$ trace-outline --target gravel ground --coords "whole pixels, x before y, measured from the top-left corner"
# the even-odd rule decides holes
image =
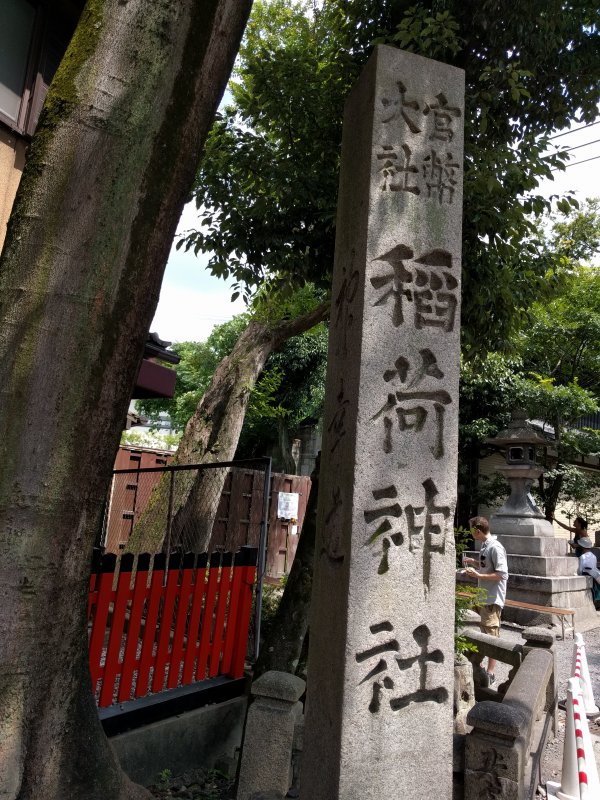
[[[153,795],[161,800],[169,798],[181,798],[185,800],[231,800],[235,797],[233,789],[233,781],[216,771],[195,770],[180,776],[172,777],[167,774],[158,786],[150,787]],[[565,715],[563,710],[559,710],[559,723],[556,737],[550,739],[547,745],[542,763],[542,785],[538,791],[538,797],[545,797],[543,786],[547,780],[558,781],[561,773]],[[583,633],[587,658],[596,704],[600,703],[600,611],[597,626]],[[573,653],[573,637],[568,633],[565,641],[557,640],[555,646],[557,662],[559,701],[566,697],[567,682],[570,676]],[[600,772],[600,714],[599,721],[590,720],[589,724],[597,764]],[[522,641],[521,630],[518,626],[503,624],[500,636],[515,641]],[[496,670],[498,684],[507,679],[509,669],[508,665],[498,664]]]

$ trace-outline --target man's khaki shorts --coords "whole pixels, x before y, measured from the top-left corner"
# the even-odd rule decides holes
[[[480,615],[480,631],[492,636],[499,637],[501,610],[501,606],[493,605],[480,606],[477,610]]]

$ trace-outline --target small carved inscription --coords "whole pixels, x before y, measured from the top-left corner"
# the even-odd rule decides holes
[[[397,122],[399,136],[409,135],[411,143],[404,141],[396,145],[388,142],[380,144],[375,153],[378,169],[382,179],[380,186],[382,191],[407,192],[417,196],[422,194],[421,180],[423,185],[423,193],[426,198],[436,198],[440,204],[452,204],[458,181],[457,175],[462,166],[453,151],[436,149],[436,142],[443,143],[448,147],[455,137],[454,123],[462,116],[461,110],[450,103],[443,91],[426,100],[420,99],[408,90],[403,81],[396,81],[396,91],[381,96],[381,113],[380,120],[389,135],[389,128]],[[423,134],[427,141],[433,143],[425,156],[416,152],[411,140]]]
[[[342,494],[341,487],[338,485],[332,489],[328,509],[325,515],[322,530],[322,542],[320,551],[320,555],[327,557],[330,562],[338,564],[344,562],[344,556],[342,551],[339,533],[340,527],[339,512],[342,507]]]
[[[335,315],[333,323],[335,328],[343,328],[340,335],[342,344],[342,354],[347,355],[347,348],[348,332],[352,328],[354,321],[354,316],[352,308],[352,304],[356,296],[359,285],[359,274],[358,270],[352,270],[348,276],[346,267],[342,267],[342,271],[343,277],[342,284],[335,298]],[[354,262],[355,251],[353,249],[351,261]]]
[[[410,670],[416,665],[419,670],[419,689],[389,699],[389,706],[394,711],[403,709],[412,703],[430,702],[441,703],[447,700],[448,693],[445,687],[428,688],[428,665],[432,663],[439,664],[444,662],[444,654],[440,649],[429,651],[429,642],[432,634],[426,625],[420,625],[412,632],[419,649],[415,655],[404,658],[398,655],[392,657],[400,672]],[[384,689],[391,690],[395,688],[395,679],[388,674],[388,659],[380,657],[387,653],[397,653],[400,649],[398,639],[387,636],[386,640],[356,655],[357,664],[378,657],[377,663],[360,682],[361,684],[373,679],[371,700],[368,707],[371,713],[378,713],[381,709],[381,701]],[[369,627],[372,635],[393,633],[393,627],[388,620]]]
[[[342,440],[346,435],[346,413],[348,409],[349,401],[345,396],[344,389],[344,379],[340,377],[340,388],[336,397],[337,401],[337,407],[331,421],[328,426],[328,430],[331,435],[330,449],[330,453],[334,452]]]

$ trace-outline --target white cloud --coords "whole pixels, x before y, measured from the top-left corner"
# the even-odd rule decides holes
[[[226,288],[216,292],[209,292],[183,288],[164,282],[161,291],[160,299],[151,329],[157,332],[161,338],[171,341],[203,341],[207,339],[214,326],[231,319],[235,314],[242,313],[245,309],[244,303],[239,299],[234,303],[230,302],[231,290]]]

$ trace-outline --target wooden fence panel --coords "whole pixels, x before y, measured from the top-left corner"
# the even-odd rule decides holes
[[[234,552],[242,546],[258,547],[264,508],[264,470],[236,467],[228,471],[220,498],[208,551]],[[270,487],[267,543],[266,574],[274,579],[288,574],[294,557],[303,521],[311,483],[309,477],[273,473]],[[106,551],[117,553],[125,547],[129,534],[146,507],[153,488],[161,477],[161,473],[141,473],[135,470],[129,473],[115,474],[110,498],[106,538]],[[298,519],[294,522],[279,519],[277,515],[278,494],[283,491],[299,493]],[[140,468],[160,463],[157,454],[152,462],[146,459],[146,454],[131,451],[125,460],[118,461],[119,468],[126,468],[132,464],[139,464]],[[297,526],[297,534],[292,531],[292,525]]]

